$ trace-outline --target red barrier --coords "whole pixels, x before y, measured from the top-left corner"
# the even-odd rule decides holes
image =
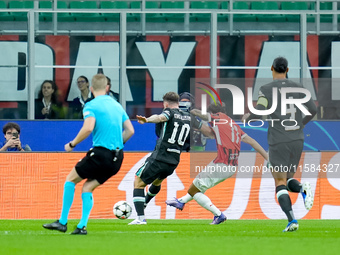
[[[63,184],[68,173],[85,153],[0,153],[0,219],[54,219],[59,218],[62,202]],[[275,199],[275,189],[270,174],[255,173],[249,178],[240,178],[238,172],[235,178],[231,178],[211,189],[206,193],[216,205],[231,218],[252,219],[285,218]],[[330,173],[332,165],[333,172],[339,171],[340,153],[330,152],[314,152],[310,153],[303,153],[300,163],[305,168],[303,174],[297,172],[296,177],[303,179],[307,177],[315,191],[315,200],[313,208],[309,212],[304,209],[301,196],[292,192],[291,196],[294,210],[297,218],[313,219],[328,218],[340,218],[340,178],[336,178]],[[163,183],[161,191],[146,209],[146,218],[161,218],[194,219],[211,218],[212,214],[202,208],[194,201],[189,202],[182,212],[166,206],[164,201],[175,196],[179,197],[185,194],[187,189],[193,180],[190,176],[190,153],[182,153],[181,162],[176,172]],[[119,173],[94,192],[94,206],[90,218],[113,218],[112,207],[117,201],[126,200],[133,206],[132,197],[134,174],[143,161],[147,153],[126,153],[123,165]],[[81,184],[76,187],[75,199],[70,214],[70,218],[81,218]],[[256,153],[241,153],[240,160],[240,167],[248,164],[253,159],[257,167],[264,163],[262,158]],[[209,154],[202,162],[209,162],[214,154]],[[322,166],[328,166],[328,172],[322,170]],[[304,177],[307,167],[310,173]],[[315,172],[309,167],[314,165]],[[320,166],[320,170],[315,169]]]

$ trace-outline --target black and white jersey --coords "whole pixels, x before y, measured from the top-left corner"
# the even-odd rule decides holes
[[[297,140],[304,140],[304,135],[303,130],[304,126],[302,122],[303,118],[303,114],[300,109],[293,104],[286,105],[286,115],[281,115],[281,94],[280,90],[283,88],[304,88],[301,84],[296,83],[287,79],[282,79],[278,80],[275,80],[272,82],[261,87],[259,93],[258,105],[262,102],[266,102],[265,108],[269,109],[272,107],[273,101],[273,88],[277,88],[277,95],[278,99],[277,102],[277,106],[274,112],[270,116],[273,121],[269,121],[268,128],[268,141],[269,145]],[[292,99],[304,98],[306,94],[302,93],[287,93],[286,97]],[[315,107],[315,105],[312,99],[303,105],[309,110]],[[267,102],[262,100],[266,98]]]
[[[178,108],[165,108],[162,113],[168,120],[164,123],[158,140],[155,148],[150,158],[156,160],[171,164],[178,164],[180,159],[180,155],[186,140],[190,133],[191,117],[190,113],[182,111]],[[201,123],[194,121],[193,124],[195,128],[200,128]]]

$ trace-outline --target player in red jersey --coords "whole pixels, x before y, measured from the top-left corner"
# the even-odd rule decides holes
[[[183,210],[185,204],[193,199],[200,205],[214,214],[214,218],[211,224],[219,224],[225,221],[227,218],[211,201],[204,193],[209,189],[229,178],[237,171],[238,159],[241,145],[241,141],[249,144],[267,160],[268,160],[268,155],[264,149],[252,138],[242,131],[240,127],[228,116],[225,113],[224,107],[219,104],[211,104],[208,108],[208,114],[204,115],[199,110],[195,109],[190,112],[204,120],[209,121],[211,128],[201,132],[208,137],[216,139],[217,149],[217,156],[213,161],[209,163],[205,170],[210,170],[208,171],[202,171],[198,174],[189,188],[187,194],[179,199],[167,200],[166,204],[174,207],[180,210]]]

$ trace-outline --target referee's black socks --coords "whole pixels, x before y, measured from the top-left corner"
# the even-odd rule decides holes
[[[146,204],[150,202],[150,200],[158,194],[161,188],[161,185],[157,186],[156,186],[152,184],[149,187],[145,200],[145,202]]]
[[[291,200],[288,193],[287,187],[285,185],[281,185],[276,187],[276,192],[277,198],[281,208],[286,215],[288,219],[289,223],[290,222],[295,219],[292,209],[292,205]]]
[[[142,189],[134,189],[133,194],[133,200],[136,211],[138,216],[144,216],[144,207],[145,199],[144,188]]]

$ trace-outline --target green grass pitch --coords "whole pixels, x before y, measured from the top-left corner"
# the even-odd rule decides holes
[[[64,233],[42,229],[42,224],[51,222],[47,220],[0,220],[0,255],[24,254],[26,255],[49,254],[113,254],[124,255],[133,254],[140,255],[144,254],[153,255],[171,254],[175,255],[188,254],[252,254],[270,255],[275,254],[309,255],[316,254],[320,255],[333,254],[339,254],[340,249],[340,220],[299,220],[300,229],[296,232],[286,233],[281,232],[286,225],[286,220],[229,220],[219,225],[208,225],[212,220],[148,220],[148,225],[132,226],[126,225],[132,220],[98,220],[90,219],[88,226],[88,236],[74,236],[70,235],[78,221],[72,220],[68,223],[68,231]]]

